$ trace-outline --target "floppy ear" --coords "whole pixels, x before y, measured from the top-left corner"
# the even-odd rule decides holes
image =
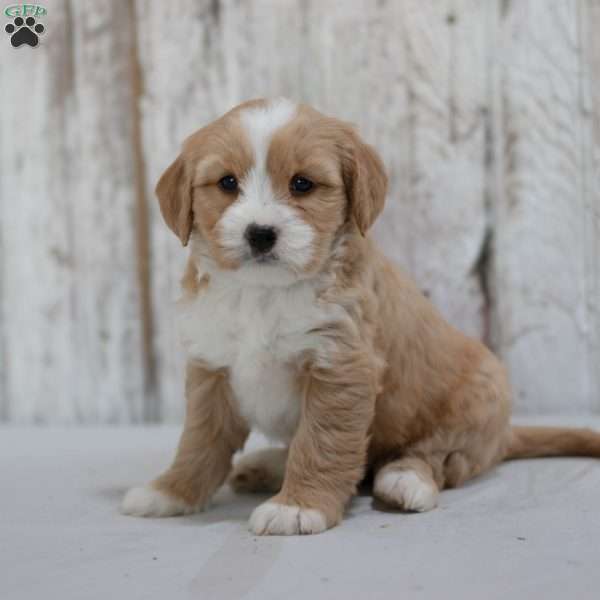
[[[346,188],[350,204],[350,212],[363,236],[364,236],[384,207],[387,184],[387,177],[383,163],[375,149],[371,146],[362,142],[356,133],[352,132],[352,142],[349,155],[346,160],[345,175]]]
[[[160,178],[156,187],[156,194],[159,200],[160,210],[167,225],[180,239],[183,246],[187,245],[191,232],[193,220],[192,209],[192,193],[191,182],[185,171],[185,165],[183,159],[180,155],[167,169]]]

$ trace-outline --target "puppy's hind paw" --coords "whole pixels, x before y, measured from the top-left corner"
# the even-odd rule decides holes
[[[287,456],[287,449],[281,448],[266,448],[242,457],[233,468],[229,479],[229,483],[233,490],[239,493],[258,492],[266,492],[277,493],[281,488],[285,472],[285,463]]]
[[[189,514],[195,512],[195,508],[178,499],[171,496],[160,490],[149,485],[130,489],[125,495],[121,504],[121,512],[126,515],[141,517],[166,517]]]
[[[407,511],[424,512],[431,510],[437,506],[439,492],[434,482],[424,479],[413,469],[399,469],[387,471],[377,475],[374,485],[374,494],[388,504]]]

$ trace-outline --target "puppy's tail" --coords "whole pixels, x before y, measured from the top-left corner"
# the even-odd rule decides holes
[[[551,456],[584,456],[600,458],[600,433],[590,429],[555,427],[542,427],[512,426],[511,437],[504,460]]]

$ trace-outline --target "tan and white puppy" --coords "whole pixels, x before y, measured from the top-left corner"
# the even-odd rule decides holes
[[[441,488],[456,486],[507,458],[557,454],[600,455],[600,434],[589,431],[542,428],[516,428],[509,425],[510,393],[504,369],[488,348],[451,327],[408,278],[399,272],[375,247],[365,234],[383,208],[387,182],[382,162],[373,148],[365,144],[350,126],[308,107],[280,99],[251,101],[236,108],[187,139],[180,155],[159,180],[157,192],[165,222],[191,250],[179,308],[180,333],[187,352],[187,412],[183,434],[172,466],[148,486],[129,490],[121,507],[126,514],[157,517],[191,513],[204,507],[227,476],[236,490],[276,492],[250,518],[250,529],[257,534],[303,534],[320,532],[340,522],[346,505],[366,473],[374,476],[373,495],[394,508],[421,512],[435,508]],[[232,471],[232,455],[243,446],[252,427],[286,445],[243,457]]]

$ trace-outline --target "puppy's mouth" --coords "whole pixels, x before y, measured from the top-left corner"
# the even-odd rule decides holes
[[[255,253],[251,254],[251,262],[261,265],[268,265],[280,262],[279,261],[279,257],[273,251],[268,253]]]

